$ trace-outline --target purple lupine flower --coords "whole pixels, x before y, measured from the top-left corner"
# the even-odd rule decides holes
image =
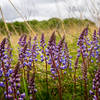
[[[6,42],[7,40],[8,39],[4,38],[0,45],[0,60],[4,60],[3,59],[5,55],[4,56]]]
[[[0,87],[5,87],[5,86],[4,82],[0,82]]]
[[[29,38],[28,45],[29,49],[27,50],[30,50],[31,46],[31,35]]]
[[[71,62],[72,56],[69,55],[69,52],[68,47],[66,42],[64,42],[64,57],[62,54],[62,58],[63,56],[65,60],[64,59],[65,63],[65,66],[67,66],[67,68],[71,68]]]
[[[38,46],[37,40],[37,36],[35,36],[34,39],[33,44],[31,50],[32,55],[32,59],[35,60],[38,54],[37,46]]]
[[[35,89],[36,91],[35,86],[35,73],[33,71],[33,75],[29,81],[29,87],[28,85],[29,93],[30,94],[34,95],[32,96],[34,100],[35,98],[35,93],[36,93]]]
[[[22,93],[21,96],[21,98],[25,98],[25,93]]]
[[[22,48],[21,49],[19,53],[19,61],[23,61],[26,56],[26,52],[28,44],[27,46],[27,44]]]
[[[58,44],[57,46],[56,44],[56,40],[55,31],[51,36],[49,41],[48,44],[48,48],[47,46],[49,57],[49,61],[48,59],[50,66],[51,64],[52,71],[51,69],[52,76],[50,76],[54,79],[58,79],[59,81],[58,80],[59,84],[59,95],[61,100],[62,100],[62,89],[61,82],[61,78],[63,78],[63,70],[67,68],[66,66],[62,66],[62,63],[65,64],[65,62],[62,56],[63,54],[63,50],[65,37],[64,36]]]
[[[26,45],[26,41],[27,37],[26,35],[22,35],[19,40],[18,44],[22,47],[24,47]]]
[[[71,62],[68,49],[67,44],[66,42],[65,44],[65,36],[63,36],[63,37],[59,43],[58,44],[57,46],[56,43],[56,39],[55,41],[56,38],[54,32],[50,38],[49,43],[48,41],[48,45],[47,49],[49,50],[47,50],[49,54],[49,57],[48,64],[52,65],[51,66],[52,71],[51,69],[51,71],[52,75],[56,77],[57,76],[59,75],[56,75],[60,70],[62,74],[61,75],[62,77],[64,72],[62,71],[68,68],[68,67],[71,68]]]
[[[78,47],[79,45],[78,53],[76,61],[75,65],[76,63],[76,66],[79,58],[80,56],[82,59],[82,68],[81,66],[82,70],[83,77],[84,83],[84,90],[85,88],[84,92],[85,90],[84,95],[84,99],[87,99],[88,98],[87,87],[87,68],[89,67],[90,61],[91,61],[89,57],[90,57],[90,53],[91,51],[90,46],[91,46],[88,36],[88,26],[87,29],[86,27],[80,35],[77,43]],[[76,72],[76,69],[75,70]]]
[[[20,62],[18,62],[17,65],[16,64],[14,71],[13,69],[13,73],[11,70],[12,74],[9,81],[11,85],[12,86],[7,87],[9,88],[9,94],[12,95],[13,95],[13,93],[16,100],[18,96],[19,98],[19,93],[16,92],[19,90],[19,89],[21,85],[20,84],[20,78],[21,74],[19,74],[20,70]]]
[[[97,99],[95,100],[99,100],[98,99],[100,95],[99,96],[100,92],[99,90],[100,90],[99,86],[100,88],[100,69],[96,72],[95,77],[95,79],[94,77],[92,84],[93,82],[92,87],[93,90],[94,91],[90,90],[90,95],[95,95],[93,96]]]
[[[11,60],[12,52],[11,45],[10,44],[8,40],[9,39],[4,38],[0,45],[0,65],[1,63],[0,72],[0,76],[3,77],[3,80],[0,82],[2,87],[4,87],[6,91],[5,90],[6,95],[5,93],[5,98],[8,98],[6,99],[11,98],[13,97],[10,95],[11,91],[9,89],[10,85],[9,84],[9,77],[11,76],[12,72],[11,70],[13,70],[9,67],[11,67],[11,62],[12,58]]]
[[[30,45],[32,46],[28,46],[26,50],[26,57],[24,59],[24,66],[27,66],[27,78],[28,88],[29,94],[30,94],[34,96],[32,97],[34,100],[35,96],[35,91],[34,93],[35,85],[35,62],[37,61],[38,49],[37,36],[35,36],[33,40],[35,40],[32,42],[34,43]],[[34,72],[32,73],[33,75],[31,78],[30,71]],[[29,92],[32,91],[31,93]],[[31,44],[31,41],[30,42]],[[32,71],[32,69],[33,69],[33,70]],[[29,95],[29,96],[30,96],[31,95]],[[21,97],[22,99],[22,96]]]

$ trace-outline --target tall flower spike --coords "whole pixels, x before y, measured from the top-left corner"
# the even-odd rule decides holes
[[[48,70],[47,57],[46,53],[48,53],[45,48],[46,44],[44,38],[44,34],[42,32],[40,43],[42,56],[41,54],[41,62],[45,61],[45,66],[46,70],[45,74],[46,72],[46,83],[47,93],[47,97],[48,95],[48,72],[47,74]]]
[[[21,95],[19,91],[21,85],[20,84],[20,75],[21,77],[20,70],[20,62],[18,62],[17,65],[16,65],[11,77],[9,81],[10,81],[11,87],[10,89],[12,89],[10,90],[14,92],[10,93],[10,95],[13,95],[13,99],[22,98],[23,99],[23,97],[21,97]]]
[[[31,48],[31,37],[30,35],[28,43],[28,47]]]
[[[29,93],[32,94],[32,98],[34,99],[31,100],[35,100],[36,99],[35,94],[37,91],[35,88],[35,73],[33,71],[33,75],[29,82],[29,88],[28,86],[29,90]]]
[[[82,60],[82,70],[83,74],[84,86],[84,90],[85,88],[84,93],[84,99],[87,100],[88,100],[87,86],[87,65],[86,61],[88,60],[88,56],[87,43],[87,42],[88,28],[88,27],[84,29],[82,33],[81,32],[77,45],[78,43],[79,49],[78,51],[80,51],[79,54],[81,54]]]
[[[66,42],[64,42],[64,50],[62,56],[62,58],[63,56],[65,60],[65,64],[66,68],[71,68],[71,59],[70,61],[71,58],[69,54],[69,52],[68,47]]]
[[[22,35],[19,40],[18,44],[22,47],[24,47],[26,44],[27,35]]]
[[[0,60],[3,60],[3,58],[5,50],[5,45],[7,40],[8,39],[4,38],[1,43],[0,46]]]
[[[3,53],[2,60],[0,60],[0,63],[2,63],[2,75],[4,75],[3,79],[4,77],[3,82],[5,90],[4,94],[6,99],[12,99],[13,97],[13,92],[11,88],[10,80],[8,79],[10,79],[13,72],[13,69],[11,69],[12,53],[11,45],[9,44],[9,40],[7,39],[2,42],[2,46],[1,46],[3,49]]]
[[[20,50],[19,57],[19,61],[22,61],[26,56],[26,52],[28,44],[26,44],[23,49]]]
[[[91,96],[92,95],[94,100],[99,100],[100,98],[100,67],[99,70],[96,72],[95,77],[93,80],[92,88],[89,92]]]
[[[24,33],[19,39],[18,44],[21,45],[22,40],[23,42]]]
[[[56,44],[56,41],[55,30],[52,34],[48,43],[48,47],[49,46]]]

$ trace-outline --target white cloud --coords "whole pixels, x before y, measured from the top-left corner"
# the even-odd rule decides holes
[[[53,17],[67,18],[70,17],[80,17],[80,13],[82,13],[85,18],[87,18],[92,19],[91,14],[88,9],[88,8],[94,10],[93,4],[89,1],[93,1],[94,0],[88,0],[88,1],[86,0],[11,0],[15,6],[21,13],[24,16],[28,18],[26,19],[36,19],[40,20],[47,19]],[[13,8],[9,2],[9,0],[0,0],[0,6],[1,6],[6,20],[9,21],[22,20],[20,16],[16,13],[15,9]],[[94,4],[94,6],[95,4],[98,9],[100,5],[100,1],[99,0],[95,0]]]

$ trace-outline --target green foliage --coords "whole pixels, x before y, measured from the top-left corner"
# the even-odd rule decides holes
[[[57,28],[57,29],[61,27],[62,22],[61,19],[57,18],[53,18],[48,20],[48,25],[50,29]]]
[[[14,22],[13,25],[15,28],[17,32],[21,34],[21,33],[25,33],[28,32],[26,25],[24,22]]]
[[[58,18],[52,18],[47,21],[46,20],[40,21],[36,20],[28,21],[29,25],[33,28],[34,31],[39,32],[41,30],[46,31],[47,30],[51,30],[56,28],[57,29],[62,29],[62,25],[64,22],[65,29],[69,27],[73,27],[73,25],[80,26],[88,25],[88,24],[96,26],[95,25],[95,24],[89,20],[88,19],[82,20],[74,18],[70,18],[62,20]],[[8,23],[7,22],[8,28],[10,31],[10,33],[11,31],[14,35],[16,30],[19,34],[27,33],[28,35],[29,31],[25,23],[23,22],[16,22],[18,21],[12,23]],[[5,34],[6,34],[5,31],[6,33],[4,23],[1,19],[0,22],[0,33]]]
[[[95,25],[93,22],[87,19],[84,20],[72,18],[68,18],[70,19],[64,19],[64,24],[68,26],[77,25],[79,26],[82,25],[80,26],[85,25],[91,24],[89,25]]]

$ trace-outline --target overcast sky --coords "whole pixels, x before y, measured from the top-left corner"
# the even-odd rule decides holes
[[[98,13],[98,15],[99,17],[100,1],[100,0],[11,0],[12,2],[15,6],[25,18],[26,19],[30,19],[45,20],[53,17],[66,18],[73,17],[80,18],[81,15],[82,17],[83,18],[87,18],[92,20],[95,21],[95,18]],[[4,16],[7,22],[8,21],[14,21],[18,20],[20,21],[22,20],[20,16],[17,14],[15,10],[10,3],[9,0],[0,0],[0,5],[2,9]],[[92,1],[94,2],[89,2]]]

